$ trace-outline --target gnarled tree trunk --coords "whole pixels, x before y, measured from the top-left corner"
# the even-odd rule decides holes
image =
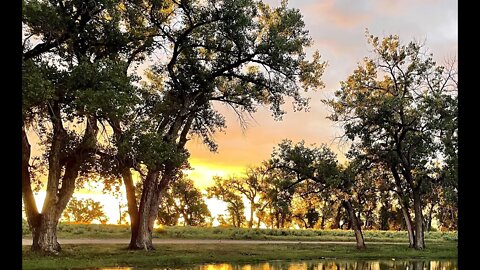
[[[78,176],[80,170],[80,166],[95,146],[98,129],[96,117],[88,116],[85,132],[81,143],[68,156],[62,154],[66,132],[62,124],[60,117],[60,109],[58,104],[53,104],[51,108],[50,115],[53,126],[52,142],[50,148],[48,160],[48,176],[46,194],[45,200],[43,206],[42,213],[38,212],[31,187],[31,182],[29,169],[30,149],[30,145],[24,127],[22,129],[22,193],[25,205],[28,224],[31,230],[33,239],[32,250],[53,254],[60,252],[61,248],[57,240],[57,225],[62,213],[73,194],[75,187],[75,182]],[[64,171],[63,177],[61,174],[63,168]]]
[[[51,209],[45,213],[38,216],[40,220],[38,226],[32,230],[33,243],[31,249],[36,251],[40,251],[48,253],[55,254],[61,251],[61,247],[57,240],[57,230],[58,220],[55,214],[55,209]]]
[[[135,246],[136,238],[137,240],[139,221],[139,216],[137,202],[136,203],[135,187],[133,181],[132,174],[128,166],[124,166],[121,169],[121,173],[125,187],[126,191],[127,203],[129,216],[130,220],[131,236],[129,247]]]
[[[150,215],[153,203],[156,197],[156,182],[158,177],[158,173],[151,170],[148,173],[144,182],[141,200],[140,203],[138,215],[138,224],[137,231],[134,233],[132,233],[132,237],[131,241],[129,248],[132,249],[139,249],[152,250],[154,249],[152,241],[153,224],[150,224]],[[133,238],[133,234],[135,234],[135,238]]]
[[[176,168],[168,164],[167,167],[162,176],[160,182],[158,180],[160,172],[156,170],[149,170],[145,179],[138,214],[138,220],[137,218],[138,225],[135,232],[132,231],[132,236],[129,248],[132,249],[136,249],[155,250],[152,240],[154,229],[154,225],[155,221],[158,216],[159,206],[162,192],[173,178],[176,173]]]

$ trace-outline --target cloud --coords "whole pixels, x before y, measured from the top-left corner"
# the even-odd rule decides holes
[[[317,23],[325,25],[329,27],[350,29],[348,28],[356,28],[358,24],[363,24],[367,22],[372,18],[369,16],[370,4],[364,1],[347,1],[327,0],[325,1],[299,1],[298,5],[305,17],[305,21],[311,20],[315,20]],[[295,7],[298,3],[292,1],[290,6]]]
[[[289,7],[298,8],[303,15],[307,27],[315,45],[306,52],[317,50],[329,64],[322,78],[326,85],[325,89],[306,94],[311,98],[311,112],[292,112],[290,103],[286,103],[287,113],[279,123],[273,120],[269,111],[262,108],[256,113],[247,130],[242,131],[234,113],[230,110],[223,108],[219,109],[226,117],[228,127],[224,133],[215,134],[219,147],[219,153],[215,154],[211,153],[197,140],[190,141],[188,146],[196,163],[222,167],[239,169],[251,165],[256,165],[269,158],[273,148],[283,139],[290,139],[296,142],[303,139],[308,143],[325,143],[338,153],[340,159],[345,160],[343,155],[348,149],[348,145],[339,144],[338,137],[342,135],[342,129],[326,118],[329,113],[328,107],[320,100],[333,97],[333,92],[339,88],[339,82],[346,79],[364,57],[370,55],[370,48],[365,39],[365,28],[369,28],[369,32],[380,37],[391,34],[398,34],[403,42],[414,40],[426,40],[426,47],[435,54],[435,59],[442,60],[455,56],[457,47],[458,25],[458,4],[452,0],[430,0],[426,1],[406,0],[367,0],[363,1],[337,0],[316,1],[312,0],[289,0]],[[280,5],[280,0],[268,0],[269,5],[276,6]],[[201,181],[205,185],[209,180]],[[200,171],[197,177],[202,177]]]

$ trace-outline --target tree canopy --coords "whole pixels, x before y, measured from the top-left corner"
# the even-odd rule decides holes
[[[457,100],[456,72],[452,66],[439,66],[433,60],[433,56],[423,51],[421,45],[417,41],[402,45],[398,36],[388,36],[382,39],[369,34],[368,41],[373,46],[373,58],[365,58],[363,62],[345,81],[341,82],[341,89],[335,93],[335,98],[325,102],[334,110],[329,119],[342,123],[347,138],[353,141],[352,154],[383,165],[391,170],[396,191],[402,198],[402,203],[409,228],[411,246],[420,249],[424,248],[422,205],[422,198],[433,186],[441,183],[455,187],[456,172]],[[415,216],[415,233],[411,227],[409,215],[410,201],[413,201]]]

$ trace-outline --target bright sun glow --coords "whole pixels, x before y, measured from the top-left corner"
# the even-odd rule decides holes
[[[239,166],[224,166],[220,165],[203,163],[192,158],[190,162],[192,169],[185,172],[194,182],[197,187],[203,190],[207,187],[212,185],[214,176],[227,177],[231,175],[238,175],[243,174],[246,168]]]
[[[194,159],[190,161],[192,169],[185,172],[194,182],[197,187],[205,194],[205,189],[213,184],[213,176],[227,177],[233,175],[240,175],[245,171],[245,167],[224,166],[200,163]],[[120,200],[111,194],[105,194],[100,191],[103,188],[100,182],[95,190],[89,189],[82,189],[74,193],[73,198],[79,199],[91,199],[99,202],[103,205],[104,211],[108,218],[107,223],[113,224],[117,224],[120,216],[119,205],[123,205],[122,211],[127,211],[126,205],[127,201],[124,187],[122,186],[121,190],[122,194]],[[219,214],[225,214],[227,206],[224,202],[213,198],[209,199],[205,198],[205,201],[211,213],[212,217],[214,217],[213,226],[217,226],[219,224],[216,218]],[[46,192],[43,190],[34,195],[39,210],[41,211],[45,198]],[[134,181],[137,182],[139,178],[138,175],[134,175]],[[248,203],[246,203],[246,213],[248,213],[249,209]]]
[[[108,223],[113,224],[117,224],[120,216],[119,211],[119,203],[126,204],[126,198],[124,192],[122,194],[123,198],[120,199],[120,200],[109,194],[89,193],[76,193],[71,197],[79,200],[82,199],[91,199],[99,202],[103,205],[103,209],[108,218]],[[45,191],[41,191],[37,193],[39,194],[34,195],[37,206],[40,209],[42,209],[46,193]],[[96,220],[91,223],[99,223]],[[126,208],[123,208],[122,211],[126,211]]]

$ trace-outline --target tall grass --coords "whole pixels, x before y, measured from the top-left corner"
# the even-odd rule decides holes
[[[285,240],[308,241],[355,241],[354,233],[350,230],[325,230],[303,229],[268,229],[224,227],[200,227],[178,226],[165,226],[154,230],[153,238],[209,239],[259,240]],[[60,223],[58,227],[58,238],[130,238],[130,229],[128,225],[98,224],[82,224]],[[408,242],[408,236],[406,231],[389,231],[365,230],[364,235],[366,242]],[[441,242],[443,241],[454,242],[458,240],[458,235],[456,231],[448,232],[432,232],[425,232],[425,238],[427,242]],[[26,223],[22,221],[22,231],[24,237],[30,237],[30,232]]]
[[[166,226],[156,230],[154,237],[163,238],[209,239],[213,239],[264,240],[288,240],[311,241],[355,241],[355,237],[353,231],[349,230],[325,230],[303,229],[268,229],[224,227],[180,227],[182,226],[170,227]],[[408,242],[408,235],[406,231],[389,231],[365,230],[364,235],[366,241],[393,242]],[[439,241],[457,241],[458,235],[456,231],[451,232],[426,232],[425,237],[426,241],[434,242]]]

